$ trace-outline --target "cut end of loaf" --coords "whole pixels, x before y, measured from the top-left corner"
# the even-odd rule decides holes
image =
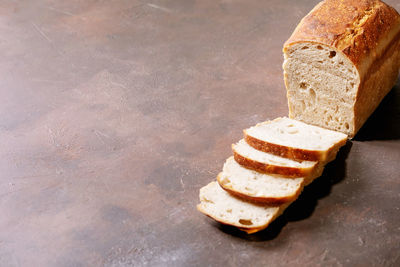
[[[285,61],[283,65],[285,82],[287,93],[289,109],[289,117],[298,120],[325,128],[345,133],[350,136],[353,136],[355,132],[354,115],[354,106],[356,99],[357,90],[360,82],[358,71],[349,59],[340,51],[332,47],[322,44],[311,42],[299,42],[287,46],[284,50]]]

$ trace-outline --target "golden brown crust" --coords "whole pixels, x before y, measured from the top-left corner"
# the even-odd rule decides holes
[[[221,173],[217,176],[217,180],[220,186],[225,190],[230,193],[230,194],[249,202],[262,204],[277,205],[285,203],[294,201],[298,197],[302,190],[302,186],[300,186],[298,190],[292,195],[291,196],[279,197],[261,197],[251,196],[241,192],[233,190],[232,188],[221,182]]]
[[[260,231],[263,230],[269,226],[269,224],[266,225],[262,227],[256,228],[246,228],[238,227],[238,229],[247,233],[248,234],[252,234]]]
[[[312,42],[324,44],[332,47],[342,52],[360,69],[362,63],[369,63],[364,69],[368,69],[371,64],[384,53],[388,43],[390,42],[400,29],[400,19],[399,15],[395,9],[378,0],[325,0],[319,4],[305,17],[301,21],[291,36],[284,44],[284,51],[292,44],[300,42]]]
[[[239,154],[233,149],[234,158],[237,163],[246,168],[262,173],[283,175],[289,177],[303,177],[307,176],[312,173],[316,165],[310,168],[303,168],[301,169],[293,167],[283,166],[270,165],[265,163],[259,162],[243,156]]]
[[[347,143],[347,138],[342,140],[330,148],[326,152],[310,150],[301,149],[279,145],[260,140],[247,134],[247,133],[244,129],[244,138],[247,143],[254,148],[261,151],[283,157],[288,158],[295,160],[301,161],[305,160],[312,161],[317,161],[321,164],[324,165],[331,161],[335,159],[337,151]]]
[[[261,151],[283,157],[288,158],[299,161],[305,161],[303,160],[312,161],[324,161],[327,157],[326,153],[320,151],[316,151],[300,149],[296,148],[279,145],[260,140],[247,134],[246,129],[244,132],[244,138],[247,143],[254,148]]]
[[[367,74],[361,82],[356,98],[356,102],[354,108],[354,116],[355,120],[354,123],[355,127],[354,132],[350,137],[352,138],[358,131],[371,114],[372,114],[386,94],[392,89],[396,82],[398,77],[400,65],[400,31],[391,43],[383,55],[377,60],[374,63],[369,69]]]

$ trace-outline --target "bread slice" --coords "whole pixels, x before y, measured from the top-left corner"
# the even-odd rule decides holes
[[[280,204],[295,200],[301,192],[304,182],[304,178],[290,178],[283,176],[277,175],[263,174],[243,167],[235,161],[233,157],[229,157],[226,161],[223,168],[223,172],[218,175],[217,180],[221,187],[229,192],[242,198],[261,203]]]
[[[276,218],[283,213],[283,212],[290,203],[286,203],[278,206],[266,205],[260,205],[242,200],[244,199],[237,198],[222,189],[216,181],[214,181],[200,189],[200,204],[197,205],[197,209],[201,212],[219,222],[224,224],[238,227],[241,230],[251,234],[264,229]]]
[[[248,129],[244,130],[245,139],[248,144],[258,150],[262,151],[283,157],[298,160],[318,161],[324,164],[334,159],[339,148],[345,144],[348,136],[342,133],[329,130],[320,127],[314,126],[295,120],[285,117],[279,118],[272,121],[266,121]]]
[[[229,157],[226,161],[223,168],[223,171],[218,175],[217,180],[221,187],[230,193],[243,199],[259,203],[274,204],[280,204],[294,201],[301,192],[304,186],[312,182],[313,180],[321,175],[324,167],[318,164],[318,168],[309,177],[301,178],[292,178],[284,176],[260,173],[243,167],[235,161],[233,157]]]
[[[263,173],[284,175],[288,177],[304,177],[310,175],[315,169],[318,163],[314,161],[303,161],[301,162],[278,156],[258,150],[247,144],[245,140],[243,139],[237,143],[232,145],[232,148],[235,160],[241,165],[247,168]]]

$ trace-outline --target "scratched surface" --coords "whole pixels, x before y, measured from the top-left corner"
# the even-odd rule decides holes
[[[341,150],[336,161],[330,164],[322,176],[305,190],[300,199],[266,230],[250,236],[212,221],[196,211],[199,189],[215,178],[227,157],[231,155],[230,144],[240,139],[242,129],[264,120],[286,115],[287,109],[281,68],[282,60],[281,47],[301,18],[316,4],[316,0],[286,1],[144,0],[83,1],[77,0],[29,0],[21,1],[1,0],[0,8],[0,266],[281,266],[400,266],[400,81],[355,139]],[[387,0],[393,5],[400,11],[399,0]]]

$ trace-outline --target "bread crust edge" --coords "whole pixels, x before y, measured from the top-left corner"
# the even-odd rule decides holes
[[[261,173],[272,174],[277,174],[286,176],[290,178],[294,178],[305,177],[311,174],[314,170],[317,164],[312,167],[308,168],[300,168],[280,166],[272,165],[256,161],[249,158],[243,156],[238,153],[233,149],[232,149],[235,161],[239,164],[244,167]]]
[[[246,130],[244,130],[244,138],[247,143],[254,148],[261,151],[294,160],[301,161],[305,160],[310,161],[324,161],[327,157],[327,153],[320,151],[307,150],[303,149],[289,147],[272,143],[262,140],[256,138],[252,136],[248,135]]]
[[[198,211],[202,213],[208,217],[222,224],[235,227],[242,231],[246,232],[248,234],[252,234],[260,231],[263,230],[269,226],[275,219],[281,215],[284,211],[292,202],[281,205],[277,208],[280,210],[273,215],[267,223],[261,226],[253,227],[244,227],[243,225],[239,225],[234,223],[230,223],[226,221],[214,217],[209,214],[201,208],[201,203],[196,206]]]

